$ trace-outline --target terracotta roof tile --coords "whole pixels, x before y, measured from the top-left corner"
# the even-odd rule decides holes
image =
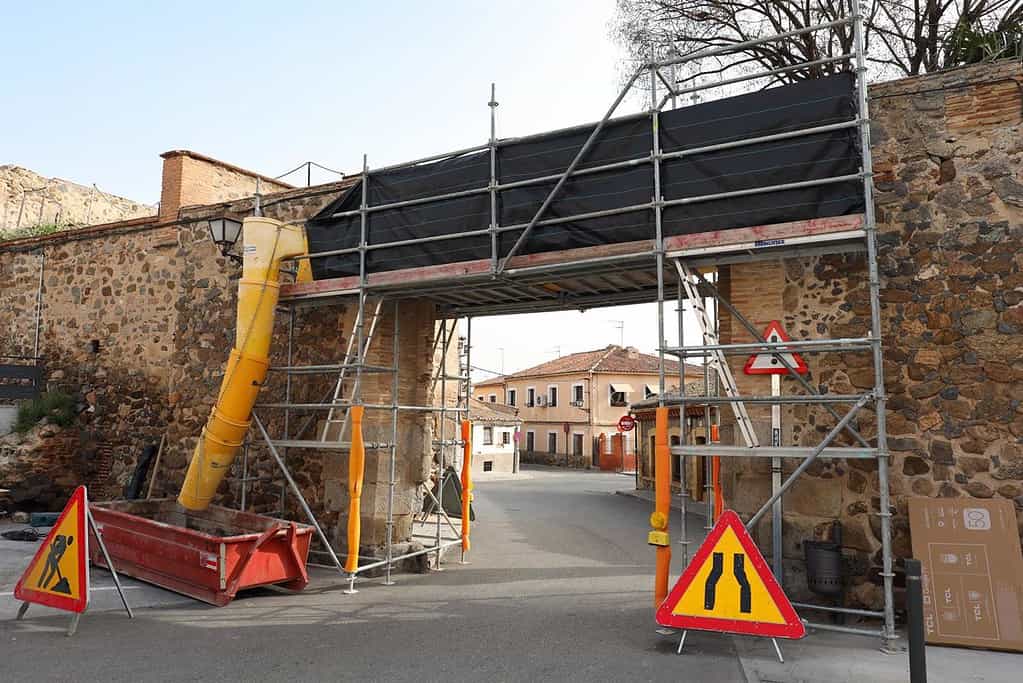
[[[481,401],[472,397],[469,401],[470,419],[474,421],[515,422],[521,421],[517,416],[518,410],[514,407],[499,403],[492,403],[488,401]]]
[[[584,372],[623,374],[656,374],[660,368],[658,356],[641,353],[634,348],[611,345],[601,349],[570,354],[502,377],[497,377],[475,385],[479,386],[497,384],[509,379]],[[665,359],[665,369],[667,373],[677,374],[679,370],[679,362]],[[689,372],[702,372],[702,367],[689,364]]]

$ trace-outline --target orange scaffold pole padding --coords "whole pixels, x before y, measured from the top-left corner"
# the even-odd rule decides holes
[[[714,519],[718,520],[723,512],[724,506],[723,496],[721,488],[720,475],[720,456],[712,456],[712,482],[714,498]]]
[[[471,423],[468,419],[461,422],[461,436],[463,443],[463,457],[461,477],[462,496],[461,545],[463,556],[470,550],[470,515],[472,495],[471,458]]]
[[[654,465],[655,481],[655,510],[651,517],[651,524],[654,529],[650,536],[652,542],[656,537],[655,607],[660,606],[667,596],[671,555],[670,543],[667,534],[670,510],[671,482],[671,472],[668,437],[668,407],[657,407],[655,415],[655,461]]]
[[[351,443],[349,465],[349,516],[347,524],[347,535],[348,551],[345,564],[345,572],[354,573],[358,568],[361,531],[361,519],[360,514],[365,465],[365,455],[362,426],[364,411],[364,406],[351,406]]]
[[[724,510],[724,502],[723,493],[720,476],[720,469],[721,465],[720,456],[712,456],[712,482],[714,497],[714,520],[719,519]],[[711,425],[711,439],[712,443],[719,443],[719,430],[718,425]]]

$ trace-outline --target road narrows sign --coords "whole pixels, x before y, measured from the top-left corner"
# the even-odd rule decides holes
[[[796,639],[805,636],[805,628],[737,514],[726,509],[668,596],[655,613],[657,624],[668,627]]]
[[[89,555],[88,551],[89,537],[86,520],[87,509],[86,488],[80,485],[75,491],[56,522],[15,587],[14,597],[25,602],[31,602],[78,613],[86,609],[89,593]]]
[[[744,374],[776,374],[785,375],[789,372],[785,365],[778,359],[776,355],[766,351],[761,351],[750,356],[744,367]],[[775,320],[769,323],[762,336],[766,342],[773,343],[791,341],[779,321]],[[798,353],[784,351],[778,355],[782,355],[799,374],[807,374],[808,368],[804,360]]]

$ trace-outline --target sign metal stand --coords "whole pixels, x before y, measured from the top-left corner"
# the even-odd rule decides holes
[[[15,589],[15,598],[22,600],[15,619],[22,620],[33,602],[73,612],[66,631],[68,637],[75,635],[82,613],[87,609],[90,590],[89,544],[91,531],[98,544],[129,618],[134,617],[98,526],[90,512],[86,487],[80,486],[74,493],[49,534],[24,572]],[[76,571],[73,577],[64,576],[63,571],[71,568]],[[64,555],[74,547],[72,557],[64,562]],[[80,545],[74,548],[76,536]],[[51,586],[53,579],[59,580]]]
[[[800,354],[789,351],[783,346],[775,346],[769,349],[752,354],[745,365],[744,372],[750,375],[771,375],[771,397],[781,397],[781,376],[789,374],[789,369],[779,360],[779,356],[784,356],[795,373],[804,374],[809,370]],[[782,544],[783,510],[781,496],[772,504],[772,571],[779,582],[783,581],[783,561]],[[782,444],[781,407],[779,403],[771,403],[771,446],[779,448]],[[775,320],[769,323],[762,336],[767,343],[777,345],[790,340],[779,321]],[[771,473],[772,495],[776,495],[782,486],[782,472],[781,457],[771,456]]]

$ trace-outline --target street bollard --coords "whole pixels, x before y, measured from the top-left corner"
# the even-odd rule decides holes
[[[910,678],[910,683],[927,683],[923,605],[923,594],[921,578],[921,564],[919,560],[906,558],[905,564],[909,652]]]

